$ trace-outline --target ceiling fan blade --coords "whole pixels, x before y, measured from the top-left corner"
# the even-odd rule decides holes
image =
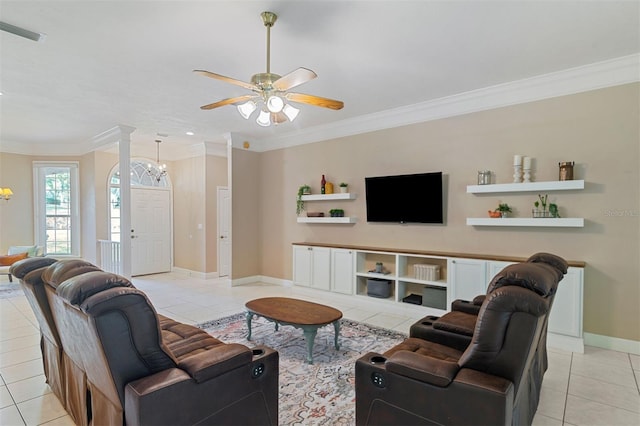
[[[298,93],[287,93],[285,96],[287,100],[294,102],[302,103],[338,110],[342,109],[344,105],[343,101],[334,100],[317,96]]]
[[[204,76],[220,80],[225,82],[243,87],[250,90],[261,90],[253,84],[249,83],[239,80],[228,77],[218,74],[203,70],[193,70],[193,72],[200,74]]]
[[[256,95],[250,95],[245,95],[237,97],[224,99],[223,100],[206,105],[200,107],[200,109],[205,110],[209,110],[230,104],[234,104],[244,102],[256,97]]]
[[[277,90],[281,91],[285,91],[302,84],[314,79],[318,76],[314,71],[301,67],[281,77],[273,83],[273,87]]]
[[[45,34],[39,33],[32,31],[19,27],[13,25],[5,22],[0,22],[0,30],[22,37],[38,42],[44,39]]]
[[[286,115],[282,112],[277,112],[279,113],[271,113],[271,114],[270,118],[272,123],[277,124],[275,125],[288,121],[288,119]]]

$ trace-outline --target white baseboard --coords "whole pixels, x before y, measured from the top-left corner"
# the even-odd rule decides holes
[[[575,337],[552,333],[553,332],[548,332],[547,337],[547,346],[549,347],[572,352],[580,353],[584,353],[584,339]]]
[[[208,273],[190,270],[185,268],[173,267],[172,272],[191,277],[202,279],[214,279],[219,278],[218,272],[210,272]]]
[[[231,286],[237,286],[256,283],[257,282],[261,282],[274,285],[278,285],[288,287],[292,287],[292,282],[293,281],[270,277],[266,276],[259,275],[255,276],[251,276],[238,279],[233,279],[231,282]]]
[[[589,346],[593,346],[616,351],[640,355],[640,341],[637,341],[607,336],[589,333],[584,332],[584,336],[585,344]]]

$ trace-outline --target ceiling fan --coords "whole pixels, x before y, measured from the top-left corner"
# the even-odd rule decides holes
[[[337,110],[342,109],[344,105],[342,101],[335,100],[307,94],[288,92],[288,90],[307,82],[317,77],[316,73],[306,68],[299,68],[283,76],[270,72],[270,30],[278,18],[274,12],[265,11],[260,14],[267,31],[267,54],[266,73],[259,73],[252,76],[250,82],[246,82],[204,70],[193,70],[196,73],[242,87],[252,91],[252,94],[229,98],[199,107],[204,110],[209,110],[227,105],[236,105],[240,114],[247,120],[260,104],[260,112],[256,120],[259,125],[266,126],[294,120],[300,111],[286,102],[287,101],[312,105]]]

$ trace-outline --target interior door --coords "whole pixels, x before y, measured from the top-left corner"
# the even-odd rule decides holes
[[[131,187],[131,221],[132,227],[131,231],[132,261],[131,272],[132,276],[169,272],[171,268],[171,251],[170,192],[165,189],[136,188]]]
[[[218,187],[218,210],[217,214],[218,220],[218,239],[218,273],[220,277],[226,277],[230,275],[231,259],[231,240],[230,236],[231,216],[231,203],[229,189],[225,187]]]

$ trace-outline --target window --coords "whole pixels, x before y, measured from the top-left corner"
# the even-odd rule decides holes
[[[80,256],[80,234],[78,188],[78,162],[34,162],[34,191],[35,197],[34,204],[36,243],[45,247],[44,252],[50,255],[67,255]]]

